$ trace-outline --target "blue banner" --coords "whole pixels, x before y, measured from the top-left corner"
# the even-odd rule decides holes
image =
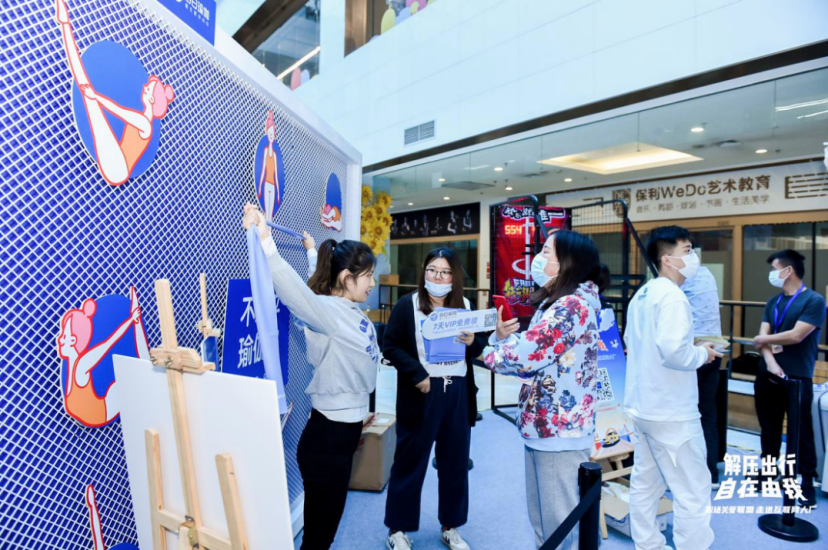
[[[231,279],[228,283],[228,290],[223,337],[222,372],[265,379],[265,371],[262,350],[253,302],[250,279]],[[283,385],[288,384],[290,310],[277,299],[278,337],[279,360]],[[284,394],[280,384],[280,396]]]
[[[601,457],[603,453],[631,450],[632,425],[623,410],[626,370],[626,358],[624,353],[623,342],[616,323],[615,312],[611,309],[605,309],[600,312],[599,320],[597,405],[595,439],[595,447],[598,452],[596,456]]]
[[[216,7],[216,0],[160,0],[158,1],[194,30],[213,46],[215,41]]]

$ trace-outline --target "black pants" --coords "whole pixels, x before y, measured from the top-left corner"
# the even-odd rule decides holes
[[[300,439],[297,450],[297,462],[303,478],[305,495],[304,514],[304,534],[301,550],[327,550],[332,544],[345,506],[354,454],[358,446],[362,430],[362,422],[348,423],[331,421],[321,413],[314,409]]]
[[[788,408],[788,391],[785,383],[777,383],[766,369],[760,369],[755,382],[755,402],[757,414],[761,429],[761,439],[762,457],[771,456],[778,459],[780,451],[784,416]],[[817,463],[811,410],[813,398],[813,382],[811,378],[790,377],[801,381],[803,387],[800,410],[799,454],[796,458],[799,473],[803,476],[803,485],[810,485],[817,474]]]
[[[435,452],[438,468],[438,490],[439,494],[438,519],[443,527],[456,528],[466,524],[469,504],[468,467],[470,439],[470,430],[467,381],[465,377],[452,377],[449,385],[441,378],[431,377],[431,390],[425,397],[425,408],[422,423],[416,428],[397,425],[397,444],[388,489],[385,519],[385,525],[395,531],[413,532],[419,529],[422,487],[429,463],[432,446],[436,444]]]
[[[718,482],[718,450],[719,440],[717,410],[717,397],[720,375],[721,357],[698,369],[697,374],[699,398],[699,411],[701,415],[701,423],[707,450],[707,463],[713,483]]]

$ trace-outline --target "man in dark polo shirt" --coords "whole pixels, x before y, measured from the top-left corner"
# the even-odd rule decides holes
[[[755,405],[761,429],[762,457],[770,456],[777,458],[780,452],[784,416],[788,406],[787,392],[783,378],[802,380],[803,386],[800,414],[801,423],[799,453],[796,459],[801,476],[803,498],[798,503],[805,507],[816,507],[816,494],[813,482],[818,473],[811,410],[813,398],[813,374],[818,351],[819,334],[826,317],[826,302],[821,295],[806,287],[802,280],[805,274],[804,256],[791,249],[774,253],[767,259],[771,266],[769,280],[772,285],[782,289],[782,293],[771,298],[766,305],[759,335],[753,341],[764,357],[755,384]]]

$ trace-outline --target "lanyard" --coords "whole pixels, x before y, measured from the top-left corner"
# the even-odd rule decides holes
[[[796,299],[803,291],[807,287],[803,284],[798,290],[791,298],[783,310],[781,317],[779,314],[778,307],[784,294],[783,292],[777,300],[774,310],[774,333],[778,333],[778,330],[788,310]]]

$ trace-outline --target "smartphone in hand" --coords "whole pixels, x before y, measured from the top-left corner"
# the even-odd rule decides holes
[[[493,300],[495,308],[498,309],[503,308],[501,314],[502,321],[506,322],[514,318],[512,311],[508,302],[504,296],[494,295]]]

